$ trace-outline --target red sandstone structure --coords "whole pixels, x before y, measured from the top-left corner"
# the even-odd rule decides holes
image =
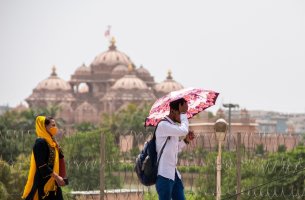
[[[26,100],[31,108],[44,107],[51,105],[56,105],[60,107],[59,116],[64,119],[67,124],[86,122],[91,122],[96,123],[100,122],[102,113],[113,113],[130,103],[134,103],[140,105],[146,102],[153,102],[159,97],[172,91],[178,90],[184,87],[172,78],[170,70],[166,79],[160,83],[156,83],[149,71],[142,66],[137,67],[127,55],[117,49],[114,38],[110,42],[109,50],[97,55],[89,67],[84,64],[77,68],[69,81],[66,81],[58,77],[54,66],[50,77],[40,82],[33,90],[33,92]]]

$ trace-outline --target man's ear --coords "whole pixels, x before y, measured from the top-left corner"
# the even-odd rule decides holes
[[[176,114],[176,110],[174,109],[170,109],[170,113],[175,114]]]

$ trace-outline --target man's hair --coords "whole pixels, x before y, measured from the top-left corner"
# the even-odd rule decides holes
[[[179,105],[183,105],[182,104],[187,102],[184,98],[180,98],[180,99],[175,100],[171,102],[170,103],[170,109],[177,110],[179,110]]]

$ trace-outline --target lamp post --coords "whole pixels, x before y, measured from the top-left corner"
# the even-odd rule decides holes
[[[237,108],[235,107],[239,108],[239,105],[237,104],[227,103],[229,104],[223,104],[223,107],[228,108],[229,108],[229,114],[228,118],[229,122],[228,121],[229,125],[228,132],[229,138],[228,145],[228,149],[230,149],[230,145],[231,131],[231,108]]]
[[[218,142],[218,153],[216,163],[216,169],[217,173],[216,182],[216,200],[221,200],[221,167],[222,169],[221,163],[221,159],[222,143],[225,139],[227,130],[227,122],[223,119],[219,119],[215,122],[214,127],[215,137]]]

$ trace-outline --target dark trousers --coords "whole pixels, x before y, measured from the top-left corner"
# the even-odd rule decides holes
[[[175,179],[174,181],[172,180],[159,175],[157,178],[156,185],[156,189],[158,194],[159,200],[185,200],[184,189],[183,183],[176,173],[175,175]]]

